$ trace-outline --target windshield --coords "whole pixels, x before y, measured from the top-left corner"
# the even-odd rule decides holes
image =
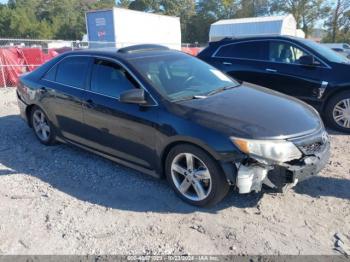
[[[171,101],[176,101],[200,97],[204,97],[208,95],[213,94],[217,91],[236,86],[239,83],[232,79],[220,71],[196,58],[180,53],[173,53],[157,56],[137,58],[129,60],[131,63],[143,76],[152,86],[156,88],[159,93],[167,99]]]
[[[312,49],[324,57],[328,60],[335,63],[348,63],[349,61],[348,59],[334,51],[330,48],[326,46],[322,45],[310,40],[304,40],[303,42]]]

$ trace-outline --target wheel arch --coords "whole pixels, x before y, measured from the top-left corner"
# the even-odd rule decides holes
[[[28,124],[31,128],[32,127],[32,123],[31,114],[34,108],[38,108],[44,112],[48,118],[49,121],[52,122],[52,118],[50,116],[52,115],[48,114],[48,112],[44,109],[40,105],[33,103],[29,105],[28,105],[25,110],[25,113],[28,120]]]
[[[330,95],[324,103],[324,106],[322,110],[322,115],[324,120],[327,124],[329,126],[337,131],[349,133],[350,129],[346,126],[342,126],[336,122],[334,118],[333,111],[334,110],[333,106],[335,106],[340,97],[340,99],[346,98],[350,98],[350,88],[346,90],[345,91],[343,88],[336,91],[335,91]]]
[[[322,110],[322,114],[325,114],[326,112],[327,106],[328,104],[334,97],[343,93],[350,92],[350,85],[348,86],[347,86],[343,88],[339,88],[330,93],[325,100],[323,104]]]
[[[25,110],[25,113],[28,120],[28,125],[31,127],[33,127],[32,122],[31,116],[32,110],[36,107],[38,106],[35,104],[31,104],[27,106]]]
[[[201,143],[195,143],[195,142],[184,139],[180,140],[173,141],[166,145],[162,151],[161,150],[160,159],[160,177],[164,178],[166,173],[165,169],[166,163],[166,159],[169,153],[172,149],[178,145],[190,145],[198,148],[202,150],[208,154],[211,157],[218,162],[218,165],[221,171],[223,172],[227,179],[230,183],[234,183],[236,175],[237,170],[233,163],[227,162],[222,162],[220,161],[220,157],[218,153],[214,153],[216,152],[208,147],[210,146],[206,146]]]

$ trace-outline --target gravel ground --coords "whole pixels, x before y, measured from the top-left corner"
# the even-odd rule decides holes
[[[179,200],[163,180],[157,180],[94,155],[67,145],[45,147],[36,140],[32,131],[20,118],[15,97],[15,90],[0,88],[0,254],[199,254],[334,254],[334,234],[339,233],[350,243],[350,136],[332,132],[332,155],[330,163],[319,176],[303,182],[285,194],[261,194],[239,195],[232,190],[223,202],[211,209],[201,209],[190,206]]]

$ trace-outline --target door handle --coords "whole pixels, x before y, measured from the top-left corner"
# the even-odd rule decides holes
[[[230,62],[223,62],[223,65],[232,65],[232,63]]]
[[[96,107],[96,105],[93,101],[92,99],[89,99],[85,101],[84,105],[86,108],[90,108],[91,109]]]
[[[266,71],[271,73],[275,73],[278,71],[276,69],[272,69],[269,68],[265,69]]]

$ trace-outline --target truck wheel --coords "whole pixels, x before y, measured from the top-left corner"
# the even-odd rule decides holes
[[[335,129],[342,132],[350,133],[350,93],[349,91],[347,92],[343,92],[338,94],[331,98],[326,106],[325,113],[325,119],[328,124]]]
[[[190,204],[198,206],[211,206],[221,201],[227,194],[230,187],[221,169],[216,161],[206,152],[194,146],[183,144],[174,147],[169,153],[166,160],[166,175],[169,182],[180,198]]]

